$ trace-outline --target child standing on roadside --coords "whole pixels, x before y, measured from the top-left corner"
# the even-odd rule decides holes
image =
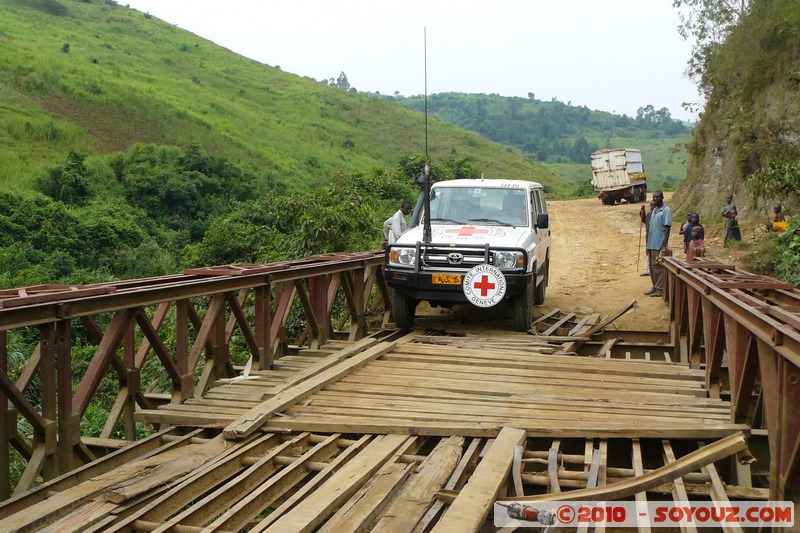
[[[706,248],[704,242],[702,232],[702,228],[698,226],[694,226],[691,231],[691,240],[688,245],[686,252],[687,262],[701,257],[705,257]]]

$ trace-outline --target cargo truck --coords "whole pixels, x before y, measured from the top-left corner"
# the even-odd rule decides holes
[[[640,149],[605,149],[594,152],[591,156],[592,178],[592,187],[599,193],[598,197],[604,204],[609,205],[620,203],[624,200],[630,203],[634,203],[645,200],[647,191],[646,176],[643,167]]]

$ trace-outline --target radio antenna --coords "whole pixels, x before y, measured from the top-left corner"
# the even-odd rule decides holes
[[[425,152],[424,175],[424,206],[423,229],[423,243],[430,243],[432,240],[432,234],[430,216],[430,173],[429,158],[428,135],[428,98],[427,75],[427,28],[424,26],[424,106],[425,128]]]

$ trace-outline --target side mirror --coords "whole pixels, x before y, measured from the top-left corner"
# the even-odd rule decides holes
[[[537,215],[536,226],[539,228],[545,229],[549,227],[549,214],[545,213],[541,213]]]

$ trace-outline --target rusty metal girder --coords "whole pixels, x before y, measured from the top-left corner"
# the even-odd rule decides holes
[[[668,256],[664,262],[670,275],[675,277],[675,282],[683,282],[725,313],[732,316],[760,339],[774,346],[777,352],[800,368],[800,331],[794,321],[800,321],[800,295],[796,291],[763,289],[763,276],[752,275],[754,283],[750,290],[745,286],[743,280],[743,272],[737,272],[739,282],[736,287],[719,287],[713,282],[721,277],[711,269],[711,273],[705,276],[700,267],[685,268],[686,262]],[[780,295],[783,302],[771,302],[765,298]],[[753,295],[759,291],[766,291],[760,298]],[[795,308],[792,312],[782,307]],[[798,302],[791,306],[790,301]]]
[[[785,282],[736,270],[730,265],[701,261],[686,262],[671,257],[665,259],[671,298],[672,315],[676,320],[672,326],[674,339],[684,331],[699,332],[703,337],[690,345],[704,348],[708,386],[720,388],[720,365],[725,354],[728,360],[733,421],[745,421],[748,416],[756,380],[760,380],[765,422],[768,432],[771,462],[770,475],[771,499],[797,500],[800,495],[800,368],[800,293]],[[699,306],[703,309],[701,314],[691,311]],[[683,312],[688,304],[689,312]]]
[[[378,290],[386,307],[388,296],[383,277],[378,275],[383,262],[384,252],[361,252],[350,254],[327,254],[289,262],[255,265],[231,265],[187,270],[182,274],[85,286],[48,285],[0,291],[0,404],[4,414],[0,437],[0,501],[12,495],[9,474],[11,445],[29,462],[15,493],[29,489],[40,474],[49,480],[94,459],[79,435],[82,415],[94,399],[100,383],[111,371],[116,378],[120,388],[101,437],[110,438],[118,422],[124,421],[126,438],[135,438],[133,411],[139,405],[152,410],[155,400],[142,390],[141,372],[148,360],[156,358],[171,382],[173,402],[180,402],[203,391],[213,380],[233,375],[228,346],[237,326],[253,359],[253,370],[271,368],[275,356],[286,352],[287,341],[285,331],[288,317],[298,300],[308,322],[308,345],[321,343],[333,335],[332,313],[338,290],[346,296],[351,340],[366,336],[366,306],[372,292]],[[40,340],[15,382],[8,376],[8,330],[33,327],[39,330]],[[71,334],[73,320],[80,320],[97,349],[81,376],[73,376]],[[42,384],[42,405],[34,406],[25,397],[26,390],[37,376]],[[16,431],[17,416],[25,418],[33,427],[33,441],[30,445]],[[161,330],[168,319],[175,338],[165,339]],[[204,356],[203,375],[195,376]]]

